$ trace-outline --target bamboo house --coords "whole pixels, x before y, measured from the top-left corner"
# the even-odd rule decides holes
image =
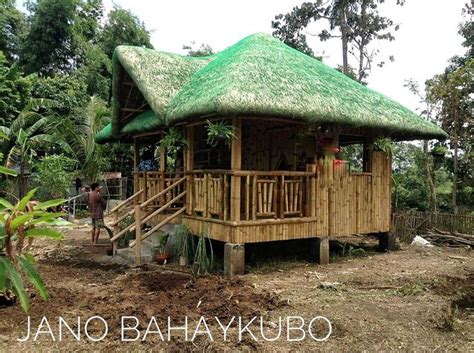
[[[225,242],[224,268],[226,273],[242,273],[244,264],[244,244],[251,243],[312,238],[317,262],[329,262],[329,238],[353,234],[378,234],[382,248],[391,247],[391,157],[380,144],[381,138],[403,140],[447,138],[444,131],[396,102],[266,34],[254,34],[217,54],[201,57],[190,57],[137,47],[120,46],[115,50],[113,60],[113,121],[96,136],[97,143],[120,141],[134,143],[134,195],[114,209],[115,244],[125,231],[116,228],[123,217],[119,211],[134,203],[135,208],[127,214],[135,214],[136,224],[130,227],[141,234],[132,244],[139,248],[141,241],[169,222],[186,224],[195,234],[205,231],[211,239]],[[341,151],[352,145],[358,145],[362,154],[359,168],[340,157]],[[170,141],[170,131],[182,138],[182,153],[177,153]],[[140,224],[156,219],[154,229],[142,234]],[[159,164],[145,163],[159,145]],[[174,152],[174,159],[166,157],[172,148]]]

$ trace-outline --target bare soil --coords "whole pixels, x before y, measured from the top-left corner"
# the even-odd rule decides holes
[[[31,308],[29,314],[34,332],[43,317],[47,318],[57,339],[57,320],[60,315],[72,326],[76,324],[78,315],[84,321],[97,314],[107,321],[110,333],[101,342],[92,342],[84,337],[78,342],[69,334],[60,342],[47,335],[40,335],[37,341],[20,342],[16,340],[24,335],[27,318],[18,305],[0,308],[0,351],[73,350],[89,351],[148,350],[190,351],[217,350],[306,351],[378,351],[382,350],[423,351],[472,351],[474,347],[474,262],[471,251],[466,249],[402,247],[401,251],[358,257],[336,258],[328,267],[302,262],[273,262],[271,266],[252,267],[247,275],[230,278],[214,275],[196,277],[173,265],[153,266],[139,272],[114,258],[105,255],[108,245],[105,239],[100,246],[91,246],[87,228],[66,231],[66,238],[59,243],[43,240],[35,243],[33,251],[38,260],[38,267],[48,287],[50,298],[46,303],[31,290]],[[120,342],[120,320],[123,315],[138,317],[141,335],[154,316],[165,336],[168,316],[177,325],[182,324],[186,315],[193,329],[202,315],[206,318],[212,332],[219,332],[219,327],[213,318],[218,317],[223,323],[240,316],[244,322],[255,316],[263,316],[265,320],[265,332],[272,332],[279,317],[300,316],[308,320],[319,315],[327,317],[332,323],[333,333],[326,342],[318,342],[308,337],[300,342],[288,342],[285,334],[275,342],[255,341],[245,333],[241,341],[233,334],[226,343],[219,334],[212,342],[204,335],[198,336],[194,342],[186,342],[183,335],[177,334],[169,341],[163,342],[155,333],[144,341]],[[101,335],[101,326],[93,324],[88,331],[92,335]],[[260,332],[258,324],[253,332]]]

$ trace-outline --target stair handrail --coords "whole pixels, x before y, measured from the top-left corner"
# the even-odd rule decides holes
[[[186,190],[185,190],[162,206],[156,210],[146,215],[138,221],[142,224],[146,222],[157,215],[165,210],[178,200],[182,198],[186,195]],[[186,176],[181,178],[144,202],[139,205],[141,209],[145,208],[150,203],[186,181],[187,177]],[[123,229],[112,237],[110,240],[113,244],[120,238],[125,235],[128,231],[132,231],[136,226],[137,220],[136,220],[130,225]],[[142,189],[136,193],[126,200],[115,207],[111,212],[113,211],[117,212],[119,209],[142,193],[145,189]],[[120,218],[116,217],[118,218],[111,224],[115,226],[128,216],[134,215],[136,209],[133,209]]]
[[[187,178],[188,177],[183,177],[178,180],[164,189],[147,200],[141,204],[140,205],[141,208],[143,208],[147,206],[152,202],[158,198],[164,195],[172,189],[177,186],[183,183]]]
[[[129,203],[144,192],[144,189],[142,189],[140,190],[131,196],[127,199],[121,202],[109,211],[109,214],[116,212]]]

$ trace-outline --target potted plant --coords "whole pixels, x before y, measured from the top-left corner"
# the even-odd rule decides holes
[[[170,255],[167,251],[166,246],[168,240],[169,234],[166,234],[161,232],[159,236],[158,245],[154,246],[155,254],[155,260],[160,264],[166,264],[170,257]]]

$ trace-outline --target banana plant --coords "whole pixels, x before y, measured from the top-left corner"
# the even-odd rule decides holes
[[[25,287],[24,278],[28,279],[44,300],[48,300],[48,294],[43,281],[36,269],[34,257],[27,252],[28,239],[43,237],[58,240],[62,239],[62,233],[52,227],[59,225],[58,217],[64,213],[48,212],[50,208],[63,204],[65,200],[58,199],[37,203],[32,207],[30,202],[38,189],[33,189],[24,197],[15,204],[11,204],[8,200],[0,198],[0,293],[14,293],[24,311],[28,313],[29,305],[29,298]]]

